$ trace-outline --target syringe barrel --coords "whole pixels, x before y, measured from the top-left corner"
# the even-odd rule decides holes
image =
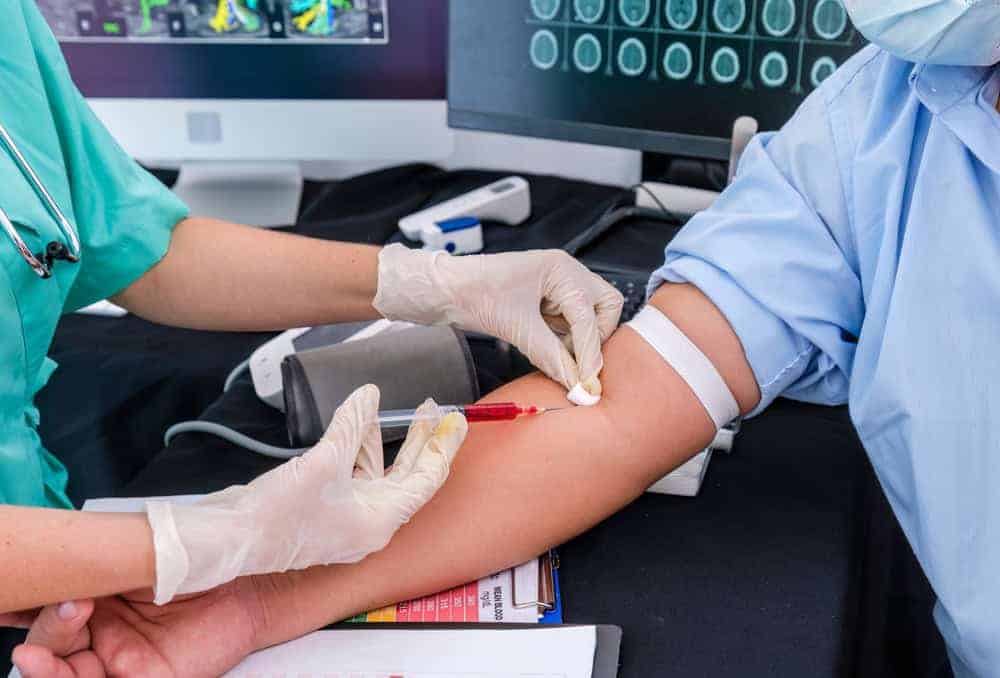
[[[466,406],[461,409],[468,422],[472,423],[479,422],[505,421],[514,420],[523,414],[524,410],[516,403],[502,403],[480,404]]]
[[[378,422],[382,429],[402,427],[410,425],[419,418],[415,409],[405,409],[401,410],[384,410],[379,412]],[[448,414],[454,412],[462,412],[463,408],[459,406],[449,405],[443,405],[438,408],[442,414]]]
[[[506,403],[475,404],[462,406],[452,405],[445,405],[439,406],[439,411],[443,414],[458,412],[463,414],[469,423],[479,423],[501,421],[510,421],[526,414],[536,414],[539,410],[535,407],[526,408],[514,403]],[[419,417],[416,410],[386,410],[380,412],[378,419],[381,428],[391,428],[408,426]]]

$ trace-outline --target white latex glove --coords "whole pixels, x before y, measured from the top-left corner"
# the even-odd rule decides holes
[[[598,398],[601,394],[599,374],[603,367],[602,345],[616,329],[623,305],[623,296],[604,280],[561,250],[542,250],[491,255],[453,257],[444,252],[413,251],[399,244],[386,247],[379,256],[378,290],[373,306],[386,318],[424,324],[454,324],[466,330],[490,334],[513,344],[538,368],[576,395]]]
[[[178,594],[205,591],[242,576],[308,568],[317,565],[355,562],[387,545],[393,535],[435,494],[448,476],[451,463],[468,432],[464,417],[452,413],[442,418],[434,401],[427,400],[418,411],[431,419],[414,422],[391,471],[385,475],[380,427],[377,422],[380,390],[370,384],[354,392],[337,411],[323,439],[308,452],[242,486],[235,486],[207,496],[192,506],[180,506],[160,501],[147,501],[147,515],[153,531],[156,560],[156,604],[165,604]]]

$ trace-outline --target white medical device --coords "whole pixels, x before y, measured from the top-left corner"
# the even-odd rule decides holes
[[[404,236],[411,240],[422,241],[428,236],[434,238],[433,228],[438,224],[462,217],[472,217],[482,220],[496,221],[512,226],[521,224],[528,219],[531,213],[531,201],[529,184],[523,177],[512,176],[405,217],[399,221],[399,227]]]
[[[284,412],[284,398],[281,365],[286,356],[305,350],[363,339],[374,336],[382,332],[411,327],[409,323],[380,320],[376,322],[354,323],[292,329],[281,334],[257,349],[250,357],[248,362],[256,394],[266,403]]]

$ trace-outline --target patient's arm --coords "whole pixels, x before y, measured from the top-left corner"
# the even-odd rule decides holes
[[[582,532],[637,498],[648,486],[705,447],[714,435],[714,426],[690,389],[648,344],[631,330],[622,329],[605,345],[604,398],[597,407],[572,409],[512,423],[473,426],[448,480],[438,495],[403,528],[386,549],[354,565],[322,568],[259,579],[264,620],[258,641],[265,647],[359,612],[449,588],[527,560]],[[738,340],[723,316],[701,293],[689,286],[666,286],[652,300],[696,343],[720,371],[745,413],[760,400],[757,386]],[[566,405],[564,390],[551,381],[534,374],[493,393],[489,400],[509,400],[557,407]]]

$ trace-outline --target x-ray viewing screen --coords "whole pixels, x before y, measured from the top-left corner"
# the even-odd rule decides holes
[[[452,3],[450,74],[450,97],[453,110],[715,138],[728,138],[734,119],[744,114],[756,116],[764,129],[776,129],[785,123],[803,99],[864,44],[839,0],[509,0],[464,0]]]

